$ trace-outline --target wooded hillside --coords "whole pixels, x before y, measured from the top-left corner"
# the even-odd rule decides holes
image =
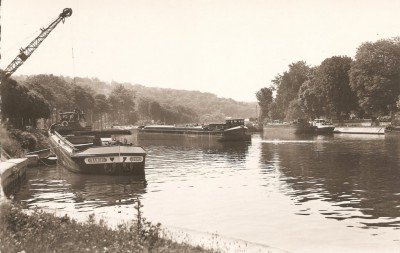
[[[77,77],[73,79],[69,77],[46,75],[37,75],[35,76],[17,76],[13,77],[19,84],[42,95],[49,103],[51,110],[57,109],[65,111],[72,110],[76,107],[80,108],[91,115],[92,119],[101,119],[105,117],[112,123],[123,124],[130,124],[152,122],[171,124],[186,123],[202,123],[223,122],[226,117],[232,117],[245,118],[256,117],[256,103],[239,102],[232,99],[220,98],[213,94],[196,91],[179,90],[171,89],[148,87],[136,84],[114,82],[110,83],[103,82],[96,78],[85,78]]]

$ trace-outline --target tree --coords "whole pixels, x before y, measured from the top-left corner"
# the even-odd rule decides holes
[[[96,116],[97,119],[100,120],[100,128],[103,128],[103,118],[110,109],[110,106],[108,102],[107,97],[103,94],[97,94],[96,96],[95,94],[94,101],[95,104],[94,108],[94,112]]]
[[[275,120],[282,120],[284,117],[284,113],[281,107],[274,101],[270,105],[268,116],[270,119]]]
[[[153,101],[149,104],[149,111],[150,117],[154,120],[159,120],[164,121],[164,119],[162,117],[161,105],[157,102]]]
[[[89,88],[87,87],[83,87],[75,85],[73,85],[72,93],[71,94],[73,101],[73,103],[74,107],[79,108],[79,109],[87,112],[93,109],[95,104],[95,100],[93,96],[94,92]]]
[[[40,118],[45,118],[49,117],[50,113],[50,106],[48,102],[38,93],[32,90],[28,90],[28,88],[22,85],[19,85],[14,79],[8,79],[3,81],[1,85],[1,108],[3,120],[8,118],[12,122],[15,127],[23,127],[27,125],[31,125],[35,126],[36,120]]]
[[[287,111],[286,118],[291,120],[298,119],[304,119],[306,116],[301,107],[298,99],[293,99],[290,103]]]
[[[281,75],[279,75],[272,81],[276,88],[277,92],[275,103],[278,108],[279,106],[283,113],[283,118],[290,119],[287,114],[289,107],[290,103],[294,100],[298,100],[298,93],[301,86],[305,81],[309,80],[312,73],[312,68],[307,65],[304,61],[300,61],[289,65],[289,71],[285,72]]]
[[[368,42],[361,45],[357,50],[355,59],[350,71],[350,86],[357,95],[359,104],[364,111],[371,116],[375,117],[379,115],[386,114],[395,107],[396,101],[400,93],[399,82],[400,84],[400,43],[399,38],[380,40],[374,43]]]
[[[349,82],[349,72],[351,67],[352,59],[348,57],[335,56],[330,58],[325,59],[317,69],[314,80],[314,84],[318,86],[318,90],[322,93],[321,95],[324,102],[324,112],[326,116],[340,118],[344,115],[349,115],[350,111],[357,107],[357,102],[355,93],[351,89]]]
[[[76,106],[73,104],[71,92],[71,84],[66,81],[61,77],[50,75],[37,75],[33,76],[29,76],[23,83],[29,90],[33,90],[42,95],[48,102],[51,106],[51,108],[56,108],[59,110],[66,111],[74,109]]]
[[[136,117],[134,118],[131,117],[135,111],[135,103],[134,101],[135,95],[133,91],[124,87],[123,85],[117,85],[111,92],[109,96],[110,109],[113,113],[112,116],[114,121],[118,121],[118,123],[123,124],[130,124],[137,120]]]
[[[300,108],[308,117],[314,119],[314,118],[318,118],[322,115],[324,110],[323,105],[323,101],[322,90],[321,92],[319,85],[318,87],[313,79],[305,82],[300,88],[298,98]]]
[[[271,88],[261,88],[256,94],[257,99],[259,104],[261,113],[260,114],[260,121],[262,121],[266,118],[268,117],[268,116],[270,105],[273,101],[273,89]]]

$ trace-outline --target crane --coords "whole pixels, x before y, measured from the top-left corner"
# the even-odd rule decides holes
[[[64,23],[66,18],[72,15],[72,8],[64,8],[57,18],[46,28],[41,28],[41,32],[29,45],[24,48],[20,48],[20,52],[17,56],[7,67],[4,71],[2,77],[2,81],[7,78],[11,76],[31,55],[39,46],[43,41],[53,30],[61,21]]]

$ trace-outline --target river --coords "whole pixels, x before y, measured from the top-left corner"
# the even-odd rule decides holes
[[[280,136],[269,133],[253,135],[251,143],[242,144],[234,143],[221,144],[208,140],[197,141],[189,139],[184,140],[141,142],[147,153],[145,178],[117,177],[73,174],[61,166],[32,168],[27,171],[27,178],[14,193],[15,200],[24,202],[31,206],[62,210],[76,216],[92,213],[120,222],[134,218],[136,197],[140,197],[145,218],[154,222],[160,222],[162,226],[202,234],[217,234],[222,237],[267,246],[292,252],[400,252],[400,136],[335,134],[330,136]]]

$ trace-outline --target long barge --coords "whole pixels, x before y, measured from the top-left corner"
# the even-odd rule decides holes
[[[146,154],[143,148],[139,146],[134,146],[125,142],[116,141],[112,140],[111,136],[122,135],[127,135],[132,134],[128,131],[124,130],[114,130],[114,129],[99,131],[94,131],[88,126],[86,126],[83,113],[75,111],[73,112],[60,113],[61,119],[60,123],[52,125],[49,130],[49,139],[54,151],[60,160],[68,170],[75,172],[93,174],[120,175],[145,175],[145,160]]]
[[[244,119],[227,119],[225,124],[213,124],[197,126],[185,126],[163,125],[154,125],[142,126],[138,128],[138,140],[155,139],[165,139],[177,137],[179,138],[181,137],[194,138],[198,137],[203,138],[213,138],[220,142],[237,141],[251,141],[251,136],[248,132],[247,128],[244,124]]]

